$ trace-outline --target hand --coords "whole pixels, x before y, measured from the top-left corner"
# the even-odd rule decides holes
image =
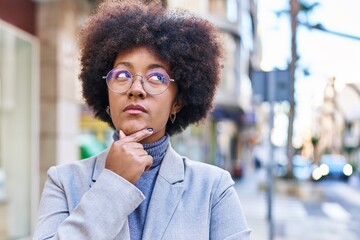
[[[150,168],[152,164],[153,158],[144,150],[143,145],[139,143],[142,140],[149,136],[153,133],[152,129],[144,129],[127,136],[120,129],[120,139],[112,144],[111,146],[106,160],[105,167],[106,168],[114,172],[133,184],[140,178],[144,171]]]

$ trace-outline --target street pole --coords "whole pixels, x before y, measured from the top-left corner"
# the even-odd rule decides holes
[[[269,137],[268,135],[269,141],[269,159],[267,169],[267,193],[268,213],[269,235],[269,240],[273,240],[274,238],[274,234],[273,209],[273,189],[274,181],[273,177],[274,155],[273,146],[271,136],[274,123],[274,113],[275,91],[275,72],[273,71],[269,73],[267,81],[269,83],[267,91],[268,91],[268,99],[270,107],[269,118]]]

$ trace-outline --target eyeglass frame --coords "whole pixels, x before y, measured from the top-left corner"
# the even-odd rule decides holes
[[[136,77],[140,77],[140,79],[139,80],[142,86],[142,87],[146,93],[154,96],[159,95],[160,95],[166,91],[169,87],[171,82],[176,82],[175,79],[172,79],[165,70],[160,73],[165,75],[169,81],[168,80],[168,84],[166,87],[162,92],[158,93],[152,93],[148,92],[144,86],[145,81],[150,78],[146,78],[146,80],[143,75],[137,74],[131,74],[131,72],[125,69],[117,68],[116,68],[109,71],[106,76],[101,76],[103,77],[101,78],[106,80],[107,87],[113,92],[119,94],[124,94],[128,92],[132,86],[136,79]],[[123,70],[124,72],[128,72],[132,81],[127,90],[120,92],[113,90],[109,85],[109,81],[108,77],[111,72],[116,71],[114,70],[119,70],[119,71]],[[151,71],[153,70],[150,70],[147,72]]]

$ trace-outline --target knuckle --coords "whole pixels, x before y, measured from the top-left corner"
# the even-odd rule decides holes
[[[136,142],[140,141],[145,137],[148,135],[149,131],[145,129],[143,130],[142,130],[133,134],[134,135],[131,135],[134,141]]]
[[[142,136],[142,132],[140,131],[141,132],[137,132],[132,135],[131,134],[133,141],[138,142],[140,139],[141,141]]]
[[[133,141],[137,142],[138,140],[138,136],[136,134],[132,136]]]
[[[127,145],[125,143],[121,142],[116,142],[116,146],[121,149],[126,149],[125,145]]]

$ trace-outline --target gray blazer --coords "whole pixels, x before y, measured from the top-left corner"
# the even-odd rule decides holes
[[[149,240],[169,239],[173,240],[180,239],[198,240],[205,239],[227,240],[234,239],[248,240],[250,233],[239,200],[229,173],[217,167],[199,162],[193,161],[179,155],[169,146],[159,171],[150,202],[146,218],[142,239]],[[45,184],[40,203],[38,222],[33,236],[33,240],[46,239],[106,240],[119,239],[130,239],[129,233],[128,216],[144,199],[142,192],[126,180],[104,167],[108,149],[98,155],[85,160],[52,167],[48,170],[48,178]]]

